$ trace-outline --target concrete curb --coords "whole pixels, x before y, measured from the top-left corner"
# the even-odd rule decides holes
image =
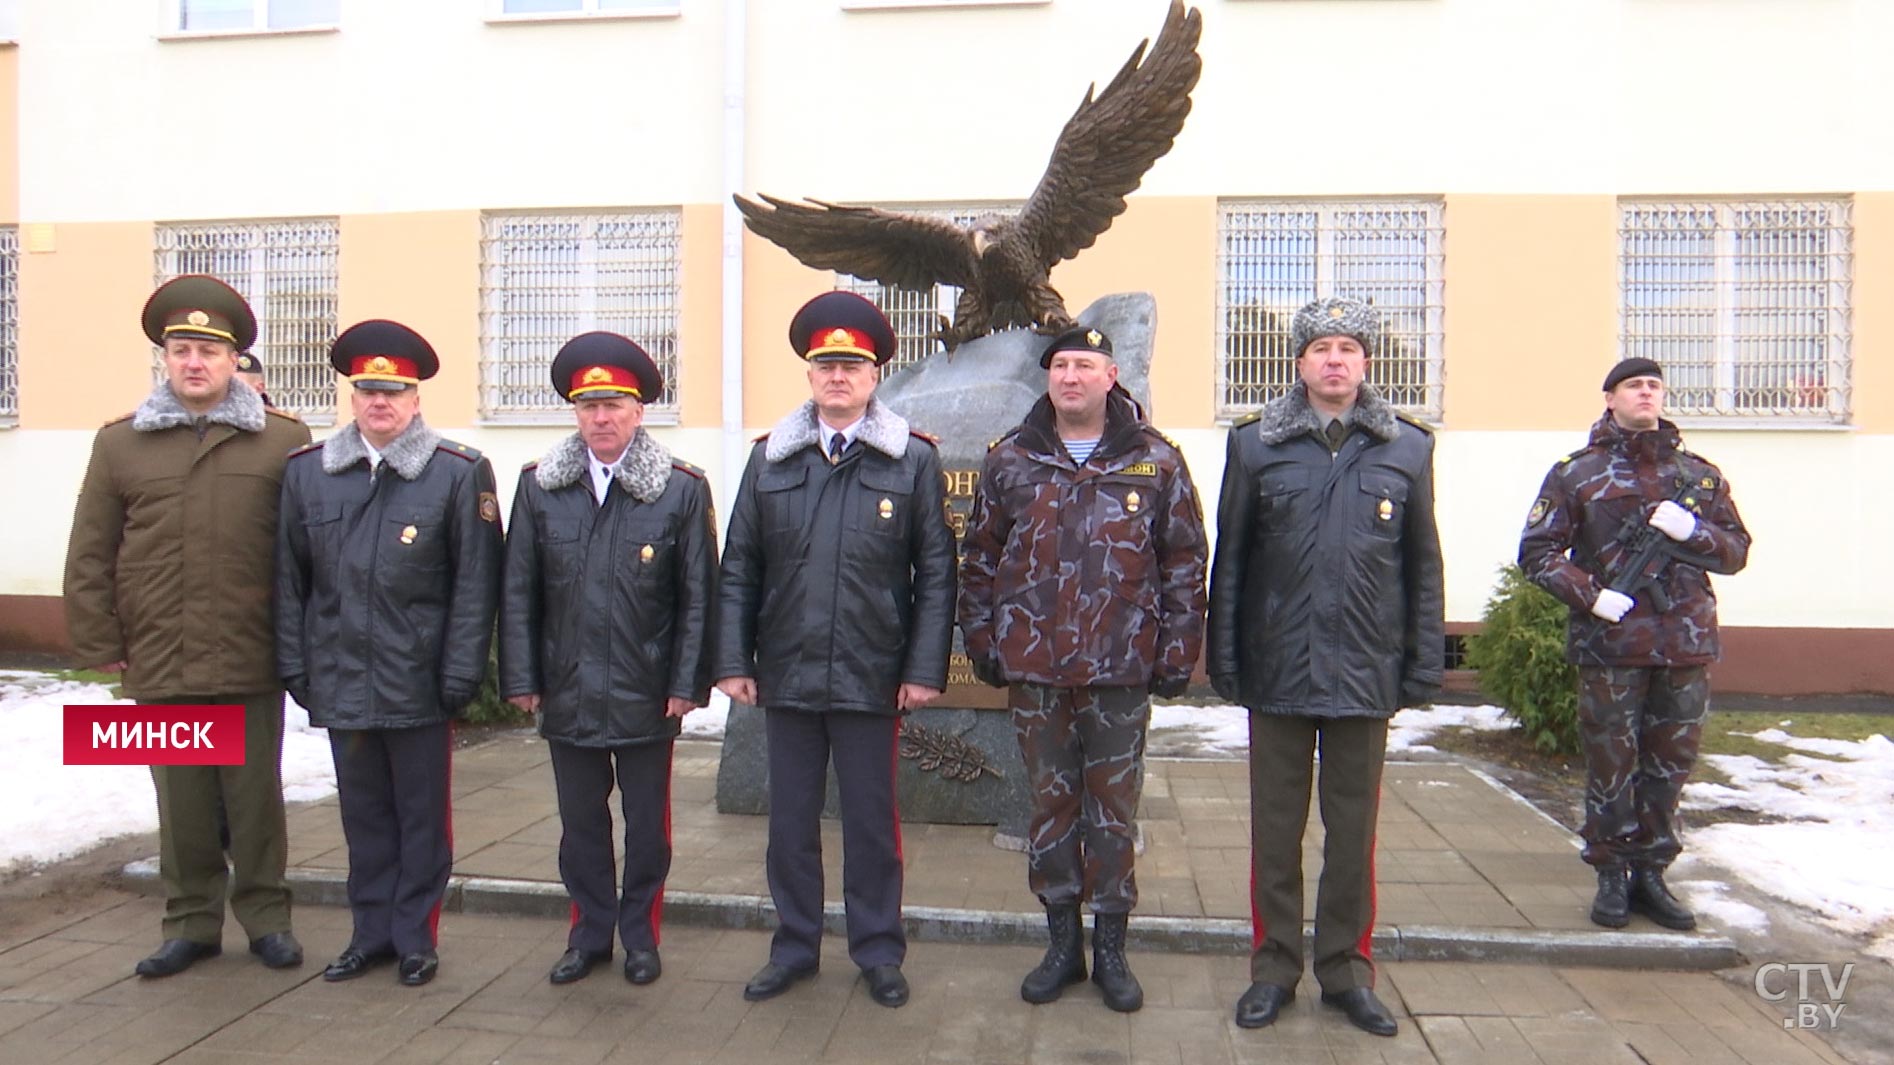
[[[1714,933],[1689,933],[1408,926],[1378,926],[1373,939],[1376,956],[1384,960],[1518,963],[1654,970],[1714,970],[1742,964],[1742,956],[1730,938]],[[909,936],[919,941],[1036,945],[1045,942],[1042,914],[908,905],[903,912]],[[449,912],[565,919],[570,901],[561,883],[503,878],[451,876],[442,908]],[[1236,919],[1138,915],[1129,924],[1128,944],[1135,949],[1177,953],[1246,955],[1252,949],[1250,924]],[[773,929],[776,915],[768,897],[666,890],[664,897],[665,920],[691,926],[752,930]],[[346,906],[346,874],[338,870],[293,869],[287,874],[296,903]],[[162,894],[156,858],[130,862],[123,871],[129,886],[145,894]],[[845,913],[839,901],[825,907],[825,929],[834,934],[845,934]],[[1313,933],[1305,927],[1305,944]]]

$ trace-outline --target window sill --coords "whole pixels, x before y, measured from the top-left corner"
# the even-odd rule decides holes
[[[563,12],[538,12],[511,14],[493,14],[486,17],[485,22],[491,26],[499,26],[531,23],[594,22],[663,19],[673,19],[681,17],[681,4],[672,6],[630,10]]]
[[[1796,418],[1764,418],[1737,416],[1681,416],[1669,418],[1684,432],[1727,431],[1746,431],[1836,433],[1848,433],[1856,430],[1854,424]]]
[[[1048,6],[1052,0],[841,0],[840,6],[843,11],[860,11],[977,8],[1025,6]]]
[[[481,428],[573,428],[573,417],[570,409],[561,411],[541,412],[483,412],[476,416],[475,425]],[[659,427],[674,427],[680,424],[679,412],[675,407],[654,407],[646,409],[642,425]]]
[[[341,28],[337,23],[300,27],[270,28],[253,28],[222,30],[188,31],[172,31],[159,33],[156,38],[162,42],[172,42],[322,35],[339,33]]]

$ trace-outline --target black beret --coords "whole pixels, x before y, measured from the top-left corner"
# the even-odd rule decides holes
[[[330,358],[332,366],[358,388],[379,391],[398,391],[433,377],[439,368],[438,357],[427,341],[411,328],[391,320],[371,319],[356,324],[343,331],[332,344]]]
[[[241,351],[237,357],[237,371],[245,373],[261,373],[265,370],[260,359],[253,351]]]
[[[1664,373],[1658,363],[1647,358],[1633,357],[1621,361],[1614,365],[1605,378],[1602,388],[1606,392],[1611,392],[1622,382],[1631,378],[1645,376],[1653,376],[1662,379]]]
[[[655,402],[663,391],[663,378],[655,363],[640,345],[622,335],[604,331],[593,331],[574,337],[562,346],[551,365],[551,385],[562,397],[575,402],[580,399],[629,396],[646,403]]]
[[[864,297],[846,290],[832,290],[809,300],[795,315],[789,327],[790,344],[797,354],[806,360],[825,359],[860,359],[883,364],[897,353],[898,339],[886,317],[876,305]]]
[[[1093,327],[1082,325],[1076,325],[1054,337],[1043,351],[1039,361],[1042,368],[1049,368],[1052,357],[1061,351],[1083,351],[1101,354],[1113,359],[1113,348],[1109,337]]]
[[[183,275],[163,284],[151,295],[143,309],[142,323],[145,334],[155,344],[162,346],[167,338],[177,336],[221,340],[243,350],[254,344],[257,333],[256,319],[246,300],[225,282],[207,275]]]

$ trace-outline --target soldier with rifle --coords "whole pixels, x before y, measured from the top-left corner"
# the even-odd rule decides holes
[[[1647,358],[1621,360],[1604,379],[1606,412],[1592,428],[1589,445],[1554,464],[1532,506],[1518,552],[1524,574],[1571,607],[1567,656],[1579,669],[1578,711],[1587,764],[1583,859],[1596,869],[1598,884],[1590,918],[1602,927],[1624,927],[1635,910],[1668,929],[1694,929],[1694,915],[1668,891],[1662,875],[1681,850],[1675,818],[1679,794],[1696,761],[1709,692],[1708,666],[1720,657],[1715,598],[1707,574],[1734,574],[1745,566],[1750,541],[1719,468],[1682,448],[1676,424],[1662,418],[1665,389],[1662,367]]]

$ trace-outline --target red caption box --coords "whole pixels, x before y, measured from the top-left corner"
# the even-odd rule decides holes
[[[68,765],[240,765],[244,763],[245,723],[242,705],[68,705],[64,707],[64,763]]]

